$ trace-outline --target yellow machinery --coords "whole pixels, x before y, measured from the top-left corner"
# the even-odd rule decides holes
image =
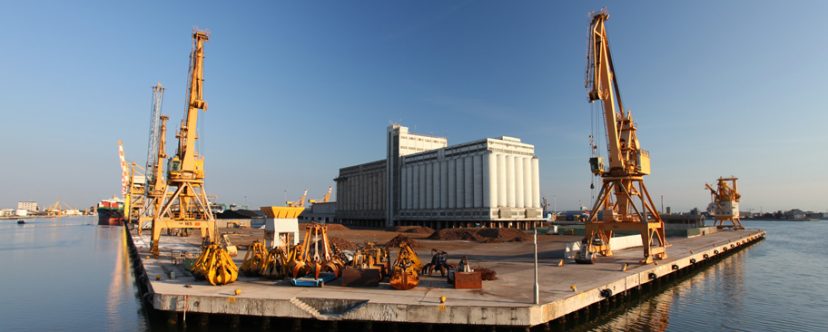
[[[297,251],[297,246],[285,245],[287,246],[280,246],[272,249],[268,252],[264,263],[259,273],[262,276],[271,279],[282,279],[288,275],[288,267],[290,263],[296,259]]]
[[[739,207],[740,195],[737,189],[737,182],[738,178],[734,177],[725,178],[721,177],[718,180],[718,184],[716,189],[706,183],[705,186],[711,193],[712,205],[712,213],[715,221],[715,225],[720,228],[730,227],[735,230],[744,229],[740,221]],[[725,224],[727,222],[730,224]]]
[[[265,207],[260,207],[260,209],[268,218],[281,219],[288,219],[297,218],[304,211],[305,207],[297,207],[275,206],[267,206]]]
[[[63,217],[67,210],[73,209],[72,207],[64,202],[62,202],[58,199],[57,201],[45,209],[46,215],[52,217]]]
[[[263,242],[261,241],[254,241],[248,249],[240,269],[245,275],[252,276],[259,275],[264,269],[268,259],[268,253]]]
[[[125,222],[130,223],[137,222],[144,211],[146,200],[146,177],[141,171],[141,167],[132,162],[129,171],[129,177],[127,195],[124,200],[125,201],[124,212],[124,218]]]
[[[329,187],[326,193],[321,201],[314,200],[312,199],[308,201],[312,204],[319,203],[328,203],[330,200],[332,192],[332,186],[329,186]]]
[[[165,150],[166,140],[166,124],[169,117],[161,115],[160,118],[160,135],[157,147],[157,162],[149,166],[147,173],[150,176],[147,190],[145,208],[144,212],[139,220],[138,232],[141,234],[144,224],[153,220],[155,212],[160,210],[163,203],[163,199],[167,194],[167,184],[164,175],[164,170],[162,161],[167,157]]]
[[[127,163],[125,156],[122,140],[118,140],[118,146],[120,163],[122,171],[122,195],[124,203],[123,218],[126,223],[136,222],[144,209],[146,189],[146,178],[142,171],[142,168],[134,163]]]
[[[196,277],[206,279],[211,285],[222,285],[234,282],[238,276],[238,269],[227,252],[219,244],[214,243],[206,245],[203,249],[202,253],[193,265],[191,271]]]
[[[193,50],[190,57],[189,82],[187,110],[177,134],[178,146],[176,154],[168,161],[166,182],[166,188],[159,188],[153,185],[153,191],[158,190],[161,195],[158,199],[161,203],[159,208],[153,210],[151,248],[153,255],[158,255],[160,237],[163,229],[199,229],[204,243],[213,243],[217,240],[214,219],[204,186],[204,157],[197,154],[195,144],[197,137],[196,127],[198,118],[198,110],[207,110],[207,103],[203,98],[203,68],[204,52],[203,45],[208,39],[207,32],[195,31],[193,35]]]
[[[402,242],[400,245],[400,251],[394,263],[391,267],[392,268],[389,284],[395,289],[402,290],[406,290],[414,288],[419,284],[419,272],[421,268],[421,263],[415,252],[407,242]]]
[[[320,279],[320,272],[329,272],[333,274],[334,278],[338,278],[341,274],[344,263],[333,250],[329,239],[327,235],[327,226],[316,224],[310,224],[306,228],[303,242],[295,247],[293,256],[288,268],[290,275],[294,278],[305,276],[311,276],[315,279]]]
[[[640,233],[642,239],[644,255],[642,263],[650,263],[655,259],[665,259],[667,245],[664,229],[664,224],[644,184],[643,177],[650,174],[650,161],[648,153],[641,148],[637,136],[635,123],[630,111],[624,109],[621,99],[610,52],[605,25],[608,15],[606,10],[593,15],[590,27],[589,40],[587,84],[589,102],[600,101],[602,105],[608,145],[609,169],[604,168],[602,157],[592,157],[590,162],[593,173],[602,177],[603,183],[586,224],[585,235],[577,262],[590,263],[594,261],[594,254],[611,255],[610,241],[615,231],[634,231]]]
[[[304,208],[308,190],[306,189],[303,194],[297,201],[287,201],[286,204],[289,207],[299,207]]]
[[[368,242],[365,246],[356,251],[351,262],[350,267],[361,270],[366,270],[370,269],[379,271],[379,278],[382,279],[389,274],[390,268],[390,263],[388,251],[385,248],[377,246],[372,242]]]
[[[167,185],[164,173],[164,162],[167,158],[166,151],[166,134],[168,117],[161,114],[161,106],[165,89],[160,82],[152,87],[153,97],[146,170],[146,192],[143,212],[140,217],[138,223],[138,232],[140,235],[146,224],[152,222],[155,212],[161,209],[163,203],[163,199],[167,193]]]

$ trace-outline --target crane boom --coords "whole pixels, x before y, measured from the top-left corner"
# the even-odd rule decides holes
[[[600,157],[591,157],[590,162],[593,173],[602,176],[603,185],[598,195],[585,228],[584,246],[578,261],[590,263],[594,261],[594,253],[611,256],[610,240],[616,230],[625,230],[636,231],[641,234],[644,251],[643,263],[649,263],[656,259],[665,259],[667,245],[663,222],[643,182],[643,176],[650,174],[649,154],[641,148],[637,136],[637,130],[631,112],[625,109],[621,100],[619,87],[608,42],[605,24],[609,16],[605,10],[593,15],[589,30],[587,78],[588,99],[590,103],[598,101],[602,104],[606,132],[609,163],[609,170],[604,169],[603,162]]]
[[[330,200],[332,192],[332,186],[329,186],[329,187],[325,195],[324,196],[322,201],[325,203],[328,203]]]
[[[120,139],[117,141],[118,147],[118,153],[121,171],[122,172],[121,177],[121,188],[122,198],[126,197],[129,185],[129,171],[125,157],[123,145]]]
[[[149,141],[147,151],[147,160],[146,167],[149,183],[153,182],[156,174],[150,170],[155,169],[156,165],[159,163],[158,146],[160,138],[160,131],[161,111],[165,87],[159,82],[152,87],[153,96],[150,120]]]
[[[593,16],[590,28],[590,37],[588,57],[588,80],[587,85],[589,89],[588,96],[590,102],[601,101],[603,106],[608,145],[610,168],[624,168],[620,150],[620,140],[617,119],[624,118],[623,107],[619,93],[617,80],[614,73],[609,46],[606,36],[605,22],[608,18],[607,12],[600,12]],[[618,106],[616,110],[616,99]]]
[[[182,121],[181,127],[178,135],[179,143],[177,154],[182,162],[181,167],[183,171],[191,170],[195,170],[195,147],[194,143],[197,138],[196,131],[198,116],[198,110],[207,111],[207,103],[203,98],[203,62],[204,54],[203,45],[209,38],[206,32],[200,31],[194,32],[194,49],[190,58],[190,65],[188,97],[188,106],[185,118]]]
[[[590,27],[590,38],[588,58],[588,71],[587,78],[588,98],[590,102],[598,101],[602,104],[608,143],[609,173],[616,176],[627,175],[646,175],[650,173],[649,166],[649,155],[646,150],[641,149],[637,134],[637,129],[631,113],[623,107],[618,81],[615,72],[606,32],[605,23],[608,18],[607,12],[603,11],[594,15]],[[597,173],[603,173],[602,169]]]

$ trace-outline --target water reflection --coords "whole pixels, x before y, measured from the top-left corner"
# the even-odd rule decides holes
[[[728,311],[741,311],[742,303],[744,296],[744,263],[748,248],[734,254],[688,278],[663,284],[655,295],[647,295],[638,303],[632,304],[618,314],[605,321],[600,321],[594,324],[599,326],[583,326],[594,331],[665,331],[669,328],[677,330],[698,329],[710,326],[711,319],[682,319],[687,311],[697,312],[702,317],[712,317],[722,314],[717,307],[722,304],[727,306]],[[689,296],[692,292],[705,294],[705,301]],[[673,316],[680,316],[680,319],[673,319],[673,326],[670,325],[671,312]]]
[[[133,280],[125,238],[122,227],[95,227],[95,217],[64,217],[60,218],[27,219],[25,225],[17,225],[15,221],[0,221],[0,266],[4,266],[3,281],[0,285],[2,296],[0,303],[0,331],[39,331],[48,330],[71,331],[132,331],[145,329],[145,319],[139,312],[142,306],[134,294]]]
[[[115,262],[107,298],[108,324],[110,330],[117,327],[120,323],[118,316],[120,308],[120,304],[127,298],[131,296],[132,284],[133,280],[128,251],[126,235],[126,231],[120,231],[121,236],[117,246],[117,250],[115,256]]]
[[[657,294],[644,297],[604,319],[580,326],[577,330],[602,331],[640,331],[731,330],[750,331],[773,330],[798,331],[823,331],[828,324],[828,315],[823,314],[828,302],[828,280],[822,276],[828,269],[828,259],[803,259],[804,256],[828,254],[828,247],[820,244],[828,234],[828,222],[792,223],[788,222],[748,221],[745,226],[765,229],[768,235],[766,239],[731,255],[687,278],[664,286]]]
[[[602,320],[580,326],[574,330],[614,331],[759,330],[822,331],[828,324],[828,316],[824,312],[828,304],[828,278],[823,277],[828,268],[828,247],[822,244],[828,235],[828,222],[804,223],[749,222],[745,223],[747,227],[760,227],[768,231],[767,239],[732,255],[692,276],[668,285],[655,295],[644,297]],[[99,227],[94,225],[94,218],[29,219],[25,225],[16,225],[16,221],[0,221],[0,266],[4,266],[3,281],[0,285],[0,331],[38,331],[49,330],[72,331],[131,331],[170,329],[164,319],[151,321],[152,311],[144,311],[136,294],[136,286],[128,255],[126,236],[121,227]],[[188,330],[209,329],[193,323]],[[210,319],[209,327],[216,328],[218,320]]]

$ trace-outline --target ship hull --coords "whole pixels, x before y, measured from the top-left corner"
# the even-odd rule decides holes
[[[123,215],[121,211],[117,210],[103,209],[98,209],[98,225],[111,226],[119,226],[123,224]]]

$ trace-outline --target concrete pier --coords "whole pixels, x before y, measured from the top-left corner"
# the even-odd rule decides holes
[[[539,270],[540,304],[533,304],[533,265],[530,251],[518,254],[503,252],[508,243],[479,244],[468,252],[454,250],[451,256],[476,255],[476,265],[496,270],[498,280],[484,282],[482,291],[451,289],[442,277],[424,277],[417,288],[406,291],[393,290],[386,283],[377,288],[353,288],[329,285],[319,288],[290,287],[287,282],[240,276],[237,282],[223,286],[212,286],[204,281],[196,281],[180,264],[185,254],[197,255],[198,247],[182,238],[162,237],[161,256],[156,259],[149,256],[149,239],[130,232],[130,243],[137,268],[138,281],[147,301],[154,309],[171,312],[305,319],[324,321],[353,321],[387,323],[454,324],[487,326],[533,327],[552,322],[561,323],[577,315],[594,314],[611,303],[626,295],[688,271],[763,238],[764,230],[725,231],[691,238],[670,238],[669,257],[655,265],[639,265],[641,247],[616,251],[614,257],[603,257],[594,265],[566,264],[558,267],[559,258],[554,258],[563,247],[543,246]],[[420,255],[425,258],[429,247],[422,246]],[[441,295],[447,298],[446,304],[440,305]],[[236,257],[238,266],[244,253]],[[234,296],[236,289],[242,292]]]

